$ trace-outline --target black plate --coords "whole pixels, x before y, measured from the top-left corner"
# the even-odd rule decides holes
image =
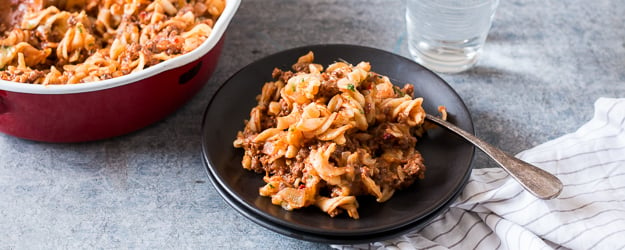
[[[446,210],[450,204],[455,201],[452,199],[435,211],[420,220],[402,227],[395,229],[377,233],[342,236],[323,235],[300,231],[295,229],[277,224],[270,221],[247,208],[225,191],[221,185],[215,185],[215,188],[224,200],[237,211],[250,220],[264,227],[273,231],[296,239],[310,241],[327,243],[328,244],[358,244],[379,241],[394,238],[409,231],[418,230],[425,226],[434,218]],[[208,176],[212,183],[217,183],[211,172],[207,171]],[[455,197],[461,193],[461,189],[453,196]]]
[[[325,66],[341,59],[355,64],[361,61],[367,61],[371,63],[373,71],[390,77],[395,84],[400,85],[410,83],[414,85],[415,95],[424,97],[423,107],[429,113],[436,114],[438,105],[445,105],[449,113],[448,120],[467,131],[473,132],[473,125],[469,112],[460,97],[447,83],[435,74],[416,63],[403,57],[377,49],[352,45],[315,45],[286,50],[261,59],[243,68],[224,83],[212,98],[204,114],[203,124],[202,151],[208,171],[214,176],[214,185],[229,195],[228,199],[233,199],[244,209],[236,209],[248,217],[261,218],[266,222],[301,233],[313,234],[322,237],[344,237],[370,235],[378,235],[416,225],[423,222],[428,216],[445,207],[449,202],[462,188],[470,173],[474,151],[474,147],[461,139],[440,129],[432,129],[417,143],[417,148],[423,155],[427,169],[425,179],[417,182],[409,188],[398,192],[386,203],[378,203],[371,197],[358,198],[360,219],[355,220],[345,216],[331,217],[314,207],[293,211],[285,211],[281,207],[273,205],[270,198],[258,196],[258,188],[263,186],[262,175],[245,170],[241,167],[242,150],[233,148],[232,144],[237,132],[242,129],[252,107],[256,105],[255,97],[259,94],[264,83],[272,80],[271,73],[274,67],[289,69],[298,57],[310,51],[315,52],[315,62]]]

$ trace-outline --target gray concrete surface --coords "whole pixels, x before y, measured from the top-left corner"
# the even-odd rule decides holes
[[[229,207],[219,196],[207,179],[200,153],[200,125],[203,112],[211,96],[220,84],[239,69],[259,58],[289,48],[312,44],[335,43],[358,44],[383,49],[408,57],[404,19],[404,0],[330,0],[308,1],[273,0],[244,0],[227,33],[227,39],[218,69],[206,87],[185,106],[165,119],[135,133],[102,141],[73,144],[50,144],[24,140],[0,134],[0,249],[43,249],[54,248],[71,249],[112,248],[163,249],[328,249],[329,245],[295,240],[270,231],[248,220]],[[625,97],[625,6],[619,1],[557,1],[518,0],[501,2],[481,60],[476,67],[462,74],[441,75],[462,97],[471,111],[477,135],[509,152],[515,153],[573,131],[592,116],[593,102],[599,97]],[[474,162],[474,167],[494,167],[492,163],[479,152]]]

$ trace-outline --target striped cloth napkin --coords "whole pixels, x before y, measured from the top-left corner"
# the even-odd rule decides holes
[[[558,176],[565,186],[558,198],[551,200],[539,200],[527,192],[501,169],[493,168],[474,169],[465,189],[455,203],[448,210],[421,229],[391,240],[360,245],[333,245],[339,249],[539,249],[625,249],[625,99],[600,98],[596,101],[594,117],[575,132],[561,137],[520,153],[517,157],[536,165]]]

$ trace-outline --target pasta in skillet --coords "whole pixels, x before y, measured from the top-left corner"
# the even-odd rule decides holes
[[[0,79],[17,82],[41,84],[69,84],[97,81],[133,73],[188,52],[196,48],[210,35],[214,23],[225,9],[225,0],[35,0],[29,1],[21,0],[18,16],[22,16],[0,37]]]
[[[257,97],[258,105],[253,108],[243,130],[239,131],[233,143],[234,147],[245,149],[241,165],[246,169],[265,174],[263,178],[266,184],[258,190],[260,195],[270,197],[273,204],[282,206],[286,211],[315,205],[333,217],[345,211],[353,219],[359,219],[357,196],[366,195],[374,196],[378,202],[387,201],[396,191],[412,184],[415,180],[424,178],[426,168],[421,155],[415,148],[418,136],[423,132],[425,112],[421,105],[423,98],[413,98],[413,85],[406,84],[402,89],[392,84],[388,77],[373,72],[369,63],[361,62],[354,66],[345,62],[337,62],[330,65],[324,70],[322,65],[314,64],[314,54],[310,52],[300,57],[292,67],[293,71],[283,71],[276,68],[272,74],[274,80],[264,84],[261,94]]]

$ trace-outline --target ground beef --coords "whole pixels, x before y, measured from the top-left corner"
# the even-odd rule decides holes
[[[302,72],[309,73],[309,67],[310,63],[308,62],[304,62],[300,63],[296,63],[292,65],[292,70],[296,72]]]
[[[273,72],[272,73],[272,78],[276,80],[280,80],[285,83],[292,77],[294,73],[290,71],[283,71],[278,68],[274,68]]]
[[[336,83],[336,79],[332,77],[325,73],[323,74],[322,75],[322,79],[317,96],[318,98],[322,98],[323,97],[328,99],[338,94],[340,94],[340,90],[337,85]]]
[[[26,83],[34,82],[35,80],[45,76],[45,72],[38,70],[27,70],[17,69],[13,71],[0,71],[0,79],[9,81],[13,81],[17,82]]]

